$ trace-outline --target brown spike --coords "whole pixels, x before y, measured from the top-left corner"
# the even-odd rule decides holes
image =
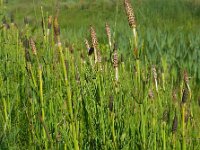
[[[152,90],[153,89],[149,89],[148,94],[148,96],[151,100],[152,99],[154,98],[154,94]]]
[[[124,0],[124,5],[127,17],[128,17],[129,26],[132,28],[136,28],[136,21],[133,9],[131,5],[131,4],[130,0]]]
[[[28,62],[32,61],[31,60],[29,50],[28,52],[29,46],[29,41],[25,36],[25,39],[23,41],[23,45],[25,49],[25,60]]]
[[[155,84],[156,90],[158,93],[158,87],[157,76],[157,72],[155,66],[153,66],[152,71]]]
[[[94,29],[91,25],[90,28],[90,30],[92,42],[93,47],[96,48],[97,48],[98,44],[98,42],[95,30]]]
[[[54,19],[54,25],[53,23],[54,28],[54,32],[55,36],[60,36],[60,27],[58,23],[58,17],[56,15]]]
[[[111,48],[112,43],[111,45],[111,32],[110,27],[108,23],[106,23],[105,26],[106,33],[108,38],[109,45]]]
[[[186,88],[184,89],[183,89],[182,102],[182,104],[186,103],[188,96],[188,89]]]
[[[172,131],[173,135],[177,130],[178,124],[178,119],[176,114],[175,114],[172,127]]]
[[[31,38],[30,39],[30,43],[32,51],[34,55],[37,55],[37,51],[34,40]]]
[[[94,49],[95,63],[99,62],[100,60],[101,62],[101,58],[99,50],[97,53],[98,41],[96,35],[96,33],[93,27],[91,25],[90,27],[90,31],[92,42],[92,46]]]
[[[187,71],[184,71],[184,81],[187,86],[189,83],[189,79]]]
[[[49,16],[48,19],[48,29],[51,29],[52,23],[52,16]]]

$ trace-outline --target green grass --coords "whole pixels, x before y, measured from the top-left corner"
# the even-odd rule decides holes
[[[57,46],[54,40],[53,26],[47,39],[43,36],[41,23],[42,17],[42,10],[45,20],[45,28],[47,28],[47,19],[49,15],[55,16],[56,8],[56,2],[48,0],[38,1],[14,0],[0,6],[0,20],[5,16],[12,28],[8,29],[1,27],[0,32],[0,140],[0,149],[131,149],[200,149],[200,127],[199,123],[200,103],[200,50],[200,31],[199,27],[200,19],[200,4],[194,1],[168,0],[138,0],[132,1],[137,20],[137,29],[139,37],[138,47],[141,52],[139,61],[135,59],[133,55],[132,31],[129,27],[122,1],[89,1],[83,0],[82,5],[76,1],[60,1],[59,22],[61,29],[61,47]],[[90,40],[89,25],[95,26],[102,58],[102,72],[98,67],[91,64],[84,43],[84,37]],[[119,72],[119,82],[115,82],[115,70],[109,59],[109,46],[105,31],[105,21],[111,25],[112,40],[116,41],[118,46]],[[186,103],[182,103],[183,89],[189,89],[184,79],[184,70],[188,73],[191,92],[186,95]],[[37,55],[34,55],[28,42],[30,36],[36,41]],[[12,26],[9,21],[10,13],[14,13],[18,29]],[[24,26],[23,19],[26,15],[30,20],[30,24]],[[158,88],[156,90],[154,66],[156,70]]]

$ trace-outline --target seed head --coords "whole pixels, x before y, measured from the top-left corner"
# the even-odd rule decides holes
[[[176,114],[175,114],[172,127],[172,131],[173,135],[177,130],[178,124],[178,119]]]
[[[184,71],[184,81],[186,85],[189,85],[189,79],[187,71]]]
[[[92,46],[91,48],[87,39],[85,39],[85,45],[88,51],[88,55],[90,55],[94,52],[94,48]]]
[[[154,65],[152,69],[154,80],[157,80],[157,72],[155,67]]]
[[[95,30],[94,29],[91,25],[90,27],[90,31],[92,42],[93,47],[96,48],[97,48],[98,44],[98,42]]]
[[[52,16],[49,16],[48,19],[48,29],[51,29],[52,23]]]
[[[108,39],[111,39],[111,32],[110,27],[108,23],[106,23],[105,26],[106,32]]]
[[[29,46],[29,41],[25,36],[25,39],[23,41],[23,45],[25,49],[25,58],[27,62],[30,62],[31,60],[29,50],[28,52]]]
[[[154,97],[154,95],[152,89],[150,89],[148,93],[148,97],[151,99],[155,98]]]
[[[111,32],[110,27],[108,23],[106,23],[105,26],[106,33],[108,38],[109,44],[111,47]]]
[[[54,21],[53,28],[54,26],[54,32],[55,36],[60,36],[60,27],[58,23],[58,18],[59,17],[55,16]]]
[[[184,89],[183,89],[182,102],[182,104],[186,103],[188,96],[188,89],[186,88]]]
[[[132,28],[136,28],[136,21],[133,9],[131,5],[131,4],[130,0],[124,0],[124,5],[127,17],[128,17],[129,26]]]
[[[31,38],[30,39],[30,43],[32,51],[34,55],[37,55],[37,51],[34,40]]]

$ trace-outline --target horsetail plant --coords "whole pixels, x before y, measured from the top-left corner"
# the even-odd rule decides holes
[[[37,51],[34,40],[31,38],[30,39],[30,43],[33,55],[37,56]]]
[[[106,21],[105,27],[106,33],[108,39],[108,43],[111,50],[112,45],[111,38],[111,30],[109,25]]]
[[[58,23],[58,16],[55,16],[54,21],[54,25],[53,23],[54,29],[54,33],[58,48],[58,49],[60,56],[62,67],[64,75],[65,87],[66,85],[67,91],[67,105],[69,110],[70,118],[70,124],[72,132],[73,137],[74,147],[75,150],[79,150],[79,147],[77,137],[76,124],[76,123],[74,119],[75,118],[73,112],[71,96],[71,90],[67,75],[67,72],[65,64],[64,55],[62,49],[60,37],[60,27]]]
[[[40,13],[30,14],[25,19],[26,25],[14,27],[15,20],[12,15],[10,20],[6,11],[11,9],[10,4],[0,9],[0,53],[0,129],[0,149],[73,149],[77,150],[96,149],[114,150],[121,149],[175,149],[199,149],[199,119],[198,115],[200,111],[199,84],[200,80],[197,62],[197,52],[200,39],[197,32],[190,29],[196,21],[185,19],[193,22],[177,31],[172,28],[171,20],[167,20],[168,25],[158,14],[149,14],[149,4],[144,7],[136,2],[135,4],[140,7],[141,34],[144,38],[139,46],[138,28],[131,4],[132,0],[123,0],[127,14],[131,33],[130,43],[126,44],[129,33],[126,29],[122,11],[118,11],[121,6],[119,0],[108,3],[116,6],[116,11],[112,12],[115,8],[108,6],[106,0],[105,6],[99,6],[100,2],[96,0],[93,5],[75,5],[67,4],[68,9],[65,17],[71,17],[74,12],[88,14],[88,18],[78,20],[78,24],[74,25],[77,18],[82,16],[78,14],[70,22],[63,19],[63,26],[67,25],[65,32],[61,32],[57,14],[49,15],[49,4],[45,4],[44,10],[39,7]],[[103,11],[110,17],[107,21],[111,23],[98,24],[99,30],[106,32],[99,35],[95,32],[97,28],[89,26],[91,39],[82,39],[82,35],[87,31],[86,25],[91,23],[96,24],[106,21],[100,19],[106,15],[99,15],[98,20],[92,19],[92,8],[98,9],[103,7]],[[16,20],[22,17],[19,12],[10,10],[16,14]],[[179,76],[183,67],[188,71]],[[102,44],[98,43],[97,35],[101,38]],[[43,28],[37,24],[42,21]],[[115,39],[120,43],[117,48]],[[157,24],[161,18],[164,22]],[[185,33],[186,26],[190,27]],[[71,37],[66,40],[61,38]],[[37,8],[40,3],[35,4]],[[102,64],[103,70],[100,72]]]
[[[133,54],[136,60],[136,79],[138,87],[139,90],[141,88],[140,79],[140,62],[139,58],[138,43],[138,37],[136,27],[136,18],[131,4],[130,0],[124,0],[124,5],[126,13],[126,17],[127,15],[129,25],[132,30],[133,34]]]
[[[132,7],[131,4],[130,0],[124,0],[124,5],[126,13],[128,19],[129,25],[133,32],[133,40],[134,46],[133,46],[135,58],[137,59],[139,57],[138,48],[138,41],[137,41],[138,39],[136,27],[136,20],[134,12]]]
[[[98,42],[96,35],[96,33],[93,27],[91,25],[90,27],[90,31],[92,43],[92,45],[94,49],[94,53],[95,65],[98,61],[98,60],[97,56],[98,58],[97,54]]]
[[[30,44],[32,51],[33,55],[35,55],[38,65],[39,65],[39,58],[38,58],[36,46],[34,41],[31,37],[30,39]]]
[[[181,111],[182,119],[182,149],[185,150],[186,150],[185,131],[186,130],[185,127],[186,119],[185,121],[186,117],[186,113],[185,108],[186,110],[186,103],[188,98],[188,94],[190,98],[191,97],[191,93],[189,85],[189,81],[188,76],[186,70],[184,73],[184,78],[185,88],[183,89],[182,96],[182,103],[181,107],[182,113]]]
[[[111,61],[112,50],[111,52],[112,47],[111,36],[111,30],[109,25],[106,21],[105,27],[106,33],[108,39],[108,43],[110,51],[110,59]]]
[[[41,115],[41,119],[39,119],[43,121],[41,121],[43,126],[44,123],[45,121],[45,103],[43,95],[43,85],[42,72],[42,68],[41,64],[38,68],[39,82],[39,90],[41,109],[42,114]],[[47,136],[46,136],[47,134],[45,128],[45,127],[44,125],[42,130],[43,132],[43,136],[45,143],[45,149],[48,149]]]

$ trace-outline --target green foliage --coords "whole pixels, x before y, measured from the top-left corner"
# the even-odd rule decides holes
[[[58,18],[61,28],[61,40],[62,46],[57,45],[54,40],[53,26],[48,36],[44,36],[41,22],[44,18],[44,27],[45,34],[47,29],[47,19],[49,15],[55,16],[57,2],[50,0],[38,1],[14,0],[0,6],[0,19],[6,18],[9,29],[3,23],[0,32],[0,133],[0,149],[132,149],[199,149],[200,145],[199,123],[200,103],[200,54],[199,5],[191,1],[173,0],[137,0],[132,2],[137,19],[138,45],[140,52],[139,60],[134,58],[133,53],[132,33],[128,26],[127,18],[125,14],[122,1],[110,1],[106,0],[98,1],[60,1]],[[83,40],[90,37],[89,30],[90,23],[96,28],[99,45],[102,58],[102,71],[99,66],[94,64],[93,55],[89,56]],[[110,60],[110,51],[105,31],[105,22],[109,23],[111,28],[112,40],[117,42],[119,81],[115,79],[116,70]],[[29,43],[30,36],[36,41],[37,54],[34,54]],[[14,14],[17,27],[9,21],[10,13]],[[23,21],[24,15],[31,21],[25,25]],[[187,96],[183,94],[183,89],[188,90]],[[185,81],[189,75],[189,84]]]

